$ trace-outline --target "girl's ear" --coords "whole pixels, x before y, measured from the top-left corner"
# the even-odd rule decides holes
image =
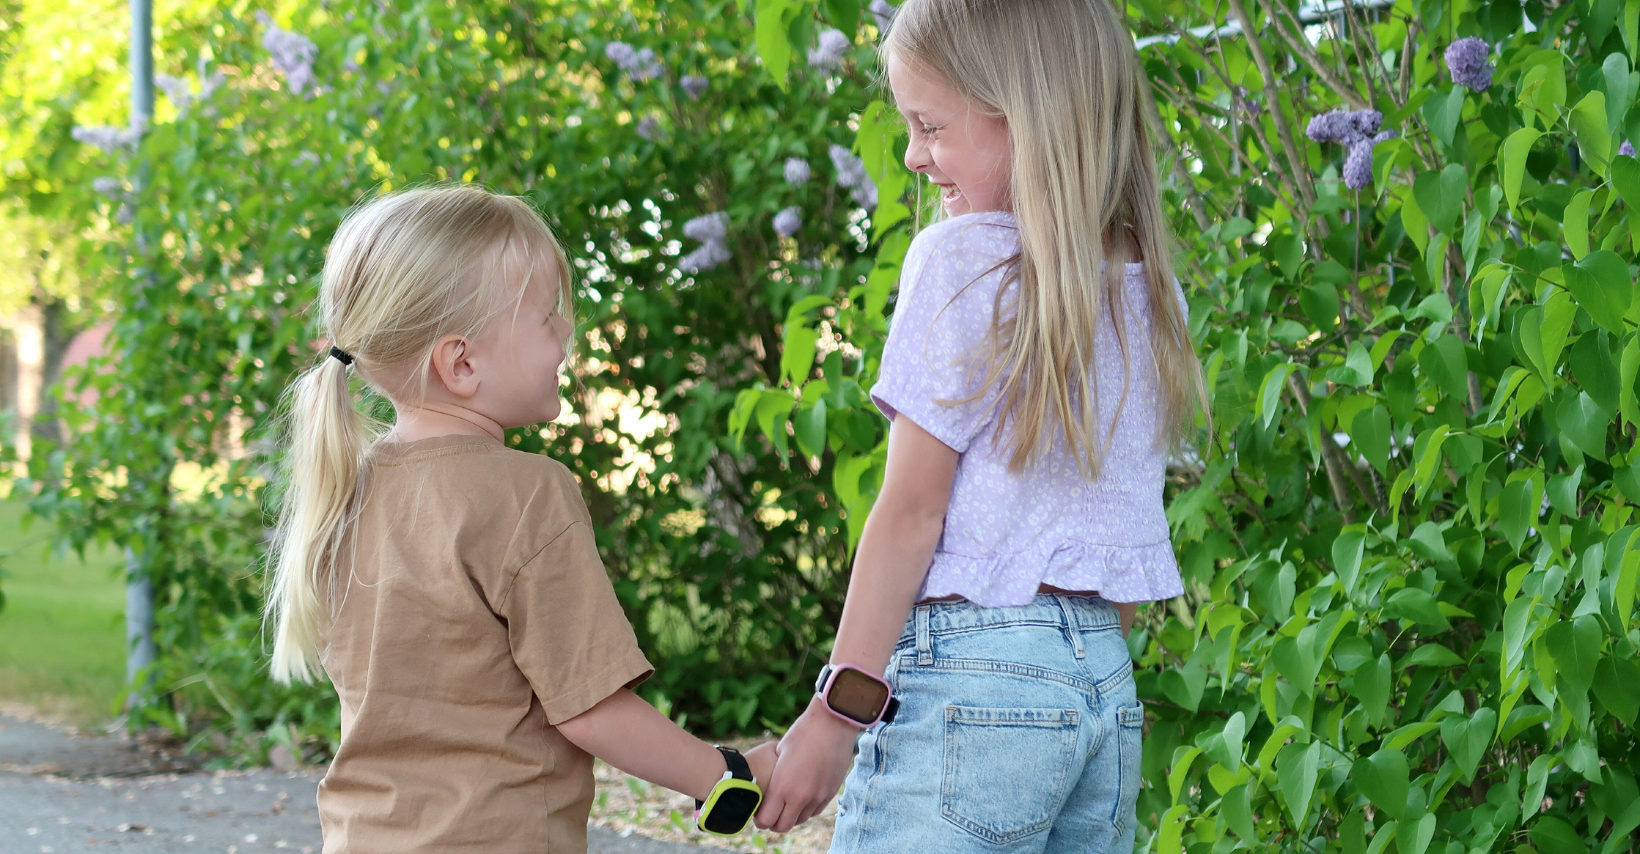
[[[447,335],[434,344],[431,357],[433,372],[445,389],[459,398],[471,398],[480,389],[476,366],[472,360],[473,352],[470,342],[465,337],[457,335]]]

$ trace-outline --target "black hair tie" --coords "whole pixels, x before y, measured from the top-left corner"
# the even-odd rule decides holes
[[[354,357],[350,354],[342,350],[335,346],[330,347],[329,356],[336,359],[346,366],[352,365],[354,361]]]

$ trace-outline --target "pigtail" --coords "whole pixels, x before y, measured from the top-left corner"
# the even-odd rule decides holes
[[[349,385],[348,368],[339,357],[326,357],[322,363],[307,370],[294,383],[289,394],[290,444],[287,459],[287,491],[280,516],[267,619],[275,627],[271,674],[277,683],[310,682],[318,667],[330,626],[334,560],[345,531],[366,454],[375,437],[368,419],[356,408]]]

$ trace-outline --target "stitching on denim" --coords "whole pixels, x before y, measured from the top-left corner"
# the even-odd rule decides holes
[[[1090,695],[1095,695],[1099,689],[1095,684],[1070,674],[1029,665],[983,660],[951,659],[942,659],[936,658],[932,665],[925,665],[923,669],[948,670],[987,673],[1002,673],[1040,679],[1064,684]]]

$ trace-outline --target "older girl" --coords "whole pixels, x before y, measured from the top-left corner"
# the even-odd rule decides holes
[[[1129,31],[1107,0],[907,0],[883,44],[891,88],[911,132],[905,163],[940,189],[946,219],[917,235],[903,267],[900,296],[872,398],[892,421],[884,485],[865,527],[831,659],[814,701],[787,733],[759,821],[780,831],[813,816],[846,782],[832,852],[1131,852],[1143,722],[1124,636],[1138,605],[1182,592],[1161,500],[1168,445],[1192,425],[1203,383],[1169,260],[1169,238],[1143,115],[1143,91]]]

